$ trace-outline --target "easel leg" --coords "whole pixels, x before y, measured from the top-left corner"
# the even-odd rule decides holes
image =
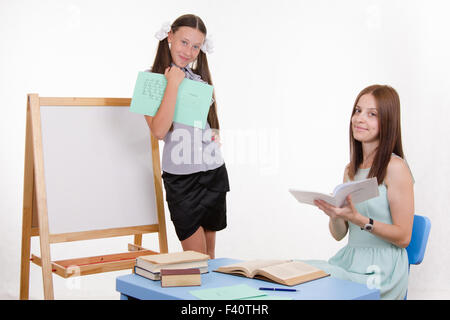
[[[153,174],[155,187],[155,191],[157,207],[158,222],[159,228],[158,232],[160,253],[168,253],[168,247],[166,230],[164,210],[164,203],[162,189],[162,181],[160,164],[159,151],[159,142],[156,138],[151,135],[152,158],[153,164]]]
[[[44,295],[44,299],[49,300],[53,300],[54,298],[53,286],[52,269],[50,257],[50,247],[48,241],[48,234],[45,240],[42,236],[40,238],[41,246],[42,272],[43,278]]]
[[[33,144],[33,152],[34,174],[36,198],[37,212],[39,229],[42,269],[44,292],[44,299],[54,299],[53,287],[52,270],[50,255],[49,230],[48,213],[44,170],[43,155],[42,136],[40,110],[39,98],[37,94],[29,94],[29,100],[31,125]]]
[[[26,134],[25,149],[24,179],[23,206],[22,235],[21,264],[20,289],[20,299],[25,300],[29,299],[29,286],[30,260],[31,233],[33,205],[34,182],[33,171],[33,159],[32,140],[31,123],[29,102],[28,98],[27,107]]]
[[[29,289],[30,267],[30,257],[31,235],[31,212],[27,213],[28,210],[24,210],[23,217],[22,240],[21,265],[20,288],[20,300],[29,300]]]

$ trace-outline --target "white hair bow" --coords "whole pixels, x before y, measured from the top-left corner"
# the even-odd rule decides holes
[[[204,42],[202,46],[201,45],[201,50],[205,53],[206,53],[210,54],[214,52],[214,47],[213,42],[211,38],[211,36],[207,37],[206,37]]]
[[[161,27],[159,31],[157,32],[156,32],[155,36],[160,42],[168,36],[168,33],[171,29],[171,23],[169,22],[164,22]]]

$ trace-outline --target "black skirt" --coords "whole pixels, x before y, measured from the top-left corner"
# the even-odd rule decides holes
[[[184,175],[180,175],[163,172],[162,176],[166,193],[166,199],[169,208],[171,219],[174,224],[177,236],[181,242],[190,237],[201,225],[205,230],[218,231],[223,229],[227,226],[226,215],[226,193],[230,190],[227,171],[224,163],[221,167],[212,170]]]

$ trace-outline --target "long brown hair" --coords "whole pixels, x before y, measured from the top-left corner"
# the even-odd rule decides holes
[[[172,60],[167,37],[159,42],[156,55],[152,67],[152,72],[164,74],[165,69],[171,65]],[[174,21],[171,26],[171,31],[174,33],[182,26],[190,27],[198,30],[203,33],[206,38],[207,32],[206,27],[200,17],[192,14],[187,14],[181,16]],[[213,86],[206,54],[202,51],[200,51],[192,69],[193,72],[201,76],[202,80]],[[212,129],[220,129],[217,114],[217,106],[214,91],[213,96],[214,101],[209,110],[207,121]]]
[[[400,105],[400,100],[397,92],[392,87],[385,85],[371,85],[360,92],[355,101],[352,112],[351,119],[355,113],[355,109],[361,96],[367,94],[371,94],[374,98],[376,102],[376,107],[378,115],[379,131],[379,142],[373,162],[367,178],[376,177],[380,185],[386,176],[387,167],[391,157],[392,152],[404,159],[401,136]],[[352,181],[359,167],[363,161],[362,143],[354,139],[352,128],[352,122],[350,119],[350,161],[348,173]]]

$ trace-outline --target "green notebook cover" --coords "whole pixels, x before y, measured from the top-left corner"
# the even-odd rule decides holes
[[[256,289],[244,284],[229,286],[222,287],[189,291],[189,293],[202,300],[236,300],[254,298],[266,296],[266,294]]]
[[[213,86],[197,81],[190,80],[185,78],[179,86],[178,91],[173,121],[187,125],[203,129],[205,128],[207,117],[212,100]],[[137,113],[151,116],[155,115],[161,103],[167,83],[165,76],[161,74],[148,72],[139,72],[136,83],[130,107],[130,111]]]

